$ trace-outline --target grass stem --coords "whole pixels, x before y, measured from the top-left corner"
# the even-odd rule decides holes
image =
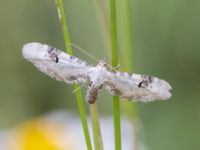
[[[133,61],[134,53],[134,38],[133,38],[131,33],[133,33],[131,29],[130,13],[129,4],[127,4],[131,1],[125,0],[120,0],[118,4],[120,12],[119,13],[119,28],[120,34],[119,32],[120,37],[119,42],[120,40],[120,45],[123,50],[120,56],[122,57],[121,61],[123,65],[124,70],[128,71],[129,72],[133,72],[134,65]],[[122,105],[122,110],[126,117],[128,117],[129,121],[133,124],[134,128],[134,150],[138,150],[139,148],[139,127],[138,122],[137,107],[135,102],[133,102],[125,101]]]
[[[100,129],[100,125],[99,121],[98,117],[99,119],[97,108],[96,102],[92,104],[90,104],[90,111],[92,122],[93,130],[94,142],[95,150],[103,150],[103,143]]]
[[[61,0],[55,0],[58,12],[58,15],[61,23],[63,35],[64,35],[64,38],[66,50],[68,54],[73,55],[72,47],[71,46],[70,42],[70,38],[67,26],[67,22],[64,10],[63,1]],[[79,110],[81,120],[83,129],[88,150],[92,150],[92,145],[91,143],[89,131],[87,123],[87,119],[85,110],[83,100],[82,95],[80,90],[78,90],[75,95],[76,95],[77,102]],[[74,87],[75,89],[80,88],[80,85],[75,85]]]
[[[117,29],[116,12],[116,0],[110,0],[110,4],[111,20],[111,39],[112,57],[112,66],[115,67],[118,65],[118,56],[117,39]],[[121,132],[120,115],[120,106],[119,97],[117,96],[113,96],[113,101],[114,113],[114,123],[115,141],[115,150],[121,150]]]

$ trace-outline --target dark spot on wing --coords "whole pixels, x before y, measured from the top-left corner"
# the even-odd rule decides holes
[[[67,78],[70,80],[76,80],[77,78],[78,77],[74,75],[71,75]]]
[[[55,62],[58,63],[59,61],[59,59],[56,55],[55,57]]]
[[[67,75],[66,74],[65,79],[72,82],[84,80],[87,80],[87,77],[80,74],[75,74],[77,75]]]
[[[71,60],[75,59],[75,57],[71,56],[70,57]]]
[[[130,101],[133,100],[135,100],[136,101],[141,99],[141,95],[136,95],[132,96],[126,96],[122,97]]]
[[[111,92],[115,95],[122,95],[122,93],[119,89],[115,88],[111,89]]]
[[[149,84],[147,80],[144,80],[142,81],[138,84],[139,89],[140,88],[146,88],[148,85]]]
[[[79,63],[81,66],[81,64],[85,66],[90,66],[90,65],[86,63],[86,62],[79,59],[73,56],[70,56],[71,61],[73,61],[74,63],[74,61]]]
[[[100,86],[100,89],[102,89],[103,85],[102,83]]]
[[[89,86],[91,87],[92,86],[92,82],[93,81],[89,82]]]
[[[116,87],[116,85],[110,82],[107,83],[107,84],[111,93],[114,95],[122,95],[123,94],[120,89]]]
[[[154,78],[153,76],[148,76],[148,79],[149,83],[152,83]]]
[[[51,46],[49,46],[48,51],[48,53],[50,57],[53,62],[58,63],[59,61],[59,59],[58,54],[59,56],[60,51],[55,48]]]
[[[129,77],[133,76],[132,75],[132,73],[128,73]]]
[[[143,75],[141,76],[143,80],[138,84],[138,87],[141,88],[146,88],[149,84],[153,82],[154,78],[153,76]]]
[[[149,83],[153,82],[154,77],[153,76],[145,75],[141,75],[142,79],[148,81]]]

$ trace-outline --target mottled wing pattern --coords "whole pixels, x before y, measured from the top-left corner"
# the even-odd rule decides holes
[[[39,70],[53,78],[57,80],[62,81],[73,84],[74,83],[84,83],[88,80],[90,80],[89,88],[88,89],[86,99],[91,103],[95,102],[100,92],[103,85],[105,84],[110,93],[114,95],[118,95],[123,98],[131,100],[147,102],[147,101],[162,100],[167,99],[171,97],[171,92],[170,94],[171,86],[167,82],[156,77],[148,76],[149,75],[129,74],[111,70],[104,61],[100,61],[95,67],[89,65],[85,62],[75,57],[69,55],[53,47],[44,44],[36,43],[29,43],[23,46],[22,51],[24,58],[33,63]]]
[[[154,77],[146,75],[133,74],[123,73],[117,71],[113,73],[110,73],[106,82],[106,86],[109,92],[114,95],[118,95],[123,98],[130,100],[141,101],[145,102],[150,101],[159,100],[163,100],[167,99],[171,97],[171,92],[170,94],[171,87],[167,82],[156,77]]]
[[[64,82],[73,84],[74,83],[83,83],[87,81],[88,77],[88,71],[91,66],[89,66],[86,62],[82,61],[75,57],[69,55],[51,46],[45,45],[46,44],[34,43],[29,43],[25,45],[24,46],[22,50],[22,51],[24,58],[33,63],[39,70],[53,78],[60,81],[64,81]]]

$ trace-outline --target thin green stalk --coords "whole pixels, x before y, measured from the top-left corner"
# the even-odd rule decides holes
[[[76,97],[79,110],[80,114],[80,116],[81,120],[84,133],[87,146],[87,148],[88,150],[92,150],[92,146],[89,132],[87,121],[86,115],[85,111],[84,106],[82,95],[80,90],[78,90],[76,93]],[[80,88],[80,85],[76,85],[75,84],[74,89],[78,89]]]
[[[64,10],[63,1],[61,0],[55,0],[57,6],[58,14],[61,23],[62,29],[62,30],[64,37],[65,44],[66,50],[70,55],[73,55],[72,46],[71,48],[70,42],[70,38],[67,26],[67,23]],[[88,128],[86,114],[83,101],[82,95],[80,90],[78,90],[75,95],[76,95],[77,102],[79,110],[81,120],[83,129],[88,150],[92,150],[92,147],[90,137],[89,130]],[[80,85],[75,85],[74,88],[76,89],[80,88]]]
[[[118,65],[118,57],[117,40],[117,31],[116,14],[116,0],[110,0],[110,4],[111,18],[111,38],[112,56],[112,66],[114,67]],[[115,141],[115,149],[117,150],[121,150],[121,132],[120,115],[120,108],[119,97],[117,96],[113,96],[113,100],[114,114],[114,123]]]
[[[134,67],[133,66],[133,62],[134,50],[133,46],[134,40],[131,35],[132,31],[131,32],[130,21],[131,23],[129,14],[130,15],[128,7],[128,0],[120,0],[118,5],[119,7],[120,12],[119,13],[119,28],[120,34],[119,32],[120,38],[120,45],[123,50],[122,54],[120,55],[122,59],[121,59],[123,66],[126,71],[132,72]],[[137,110],[136,103],[132,102],[131,103],[127,101],[128,102],[124,102],[122,106],[122,109],[124,113],[128,118],[134,125],[134,134],[134,149],[137,150],[139,149],[139,143],[138,139],[139,135],[139,128],[137,120]]]
[[[98,113],[97,109],[96,102],[92,104],[90,104],[90,111],[92,122],[93,130],[94,142],[95,150],[103,150],[103,143],[101,134],[99,120]]]
[[[132,31],[131,32],[130,19],[130,15],[128,6],[130,5],[127,3],[131,1],[125,0],[117,0],[118,4],[117,4],[120,11],[118,12],[119,18],[118,22],[119,33],[119,44],[121,49],[123,49],[122,53],[120,55],[122,59],[120,59],[120,63],[124,70],[131,72],[133,72],[134,65],[133,64],[134,49],[133,46],[134,41],[131,35]],[[135,102],[125,101],[123,101],[122,106],[122,110],[126,117],[134,124],[134,128],[135,130],[133,134],[134,134],[134,149],[138,150],[139,148],[139,142],[138,138],[139,134],[139,126],[137,122],[138,115],[137,114],[137,106]],[[103,1],[99,0],[94,0],[97,11],[99,17],[99,21],[101,26],[102,32],[104,36],[103,39],[107,39],[104,37],[110,37],[106,34],[110,33],[109,31],[109,27],[106,23],[106,27],[104,22],[104,20],[108,20],[107,19],[105,15],[105,9],[102,9],[101,5],[99,4]],[[106,45],[108,50],[110,49],[106,41],[105,45]]]
[[[123,66],[124,70],[128,71],[129,72],[133,72],[133,58],[134,54],[133,41],[134,41],[131,35],[132,31],[131,30],[130,23],[130,19],[128,5],[128,1],[126,0],[123,0],[119,1],[119,9],[121,10],[119,14],[119,21],[120,41],[120,45],[123,50],[123,53],[120,55],[122,59],[121,59]],[[126,105],[121,105],[124,107],[122,107],[125,113],[128,117],[133,119],[137,118],[137,116],[136,103],[132,102],[128,102],[126,103],[122,103]]]

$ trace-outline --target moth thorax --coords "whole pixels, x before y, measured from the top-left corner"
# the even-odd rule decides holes
[[[107,64],[105,61],[106,60],[101,59],[101,61],[100,59],[98,65],[101,66],[105,66],[106,68]]]

